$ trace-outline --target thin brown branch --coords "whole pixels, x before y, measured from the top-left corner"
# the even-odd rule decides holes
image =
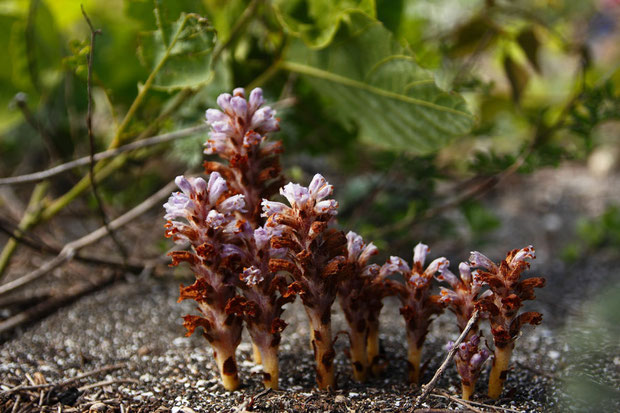
[[[513,413],[522,413],[521,411],[509,408],[487,404],[479,402],[471,401],[465,401],[457,397],[451,395],[444,391],[440,391],[438,392],[434,392],[429,396],[434,397],[444,398],[450,400],[467,407],[471,409],[474,407],[479,407],[494,411],[503,411]]]
[[[38,252],[57,255],[61,252],[61,248],[50,245],[25,231],[21,231],[14,225],[10,224],[0,217],[0,230],[18,242]],[[144,263],[140,261],[130,259],[126,260],[119,259],[112,257],[100,257],[83,254],[76,254],[74,257],[75,260],[87,263],[105,265],[125,269],[134,272],[141,272],[144,268]]]
[[[0,296],[30,283],[40,278],[73,258],[79,250],[99,240],[109,234],[108,228],[104,226],[80,238],[65,245],[57,256],[39,268],[15,280],[0,286]],[[177,185],[172,181],[140,204],[110,223],[109,228],[115,230],[126,225],[136,219],[169,195]]]
[[[92,370],[82,373],[76,376],[69,379],[65,380],[58,384],[58,386],[64,386],[88,377],[102,373],[116,370],[121,369],[126,367],[128,365],[125,363],[119,363],[121,364],[108,365]]]
[[[79,391],[82,392],[93,388],[106,386],[109,385],[119,383],[130,383],[137,384],[140,382],[139,381],[135,379],[123,378],[119,379],[113,379],[99,382],[83,386],[78,388]]]
[[[479,316],[477,308],[473,313],[465,328],[453,345],[445,359],[436,372],[430,382],[423,386],[421,395],[417,399],[414,408],[420,405],[425,400],[436,385],[439,379],[455,355],[459,345],[465,338],[466,336],[476,323]]]
[[[116,246],[121,256],[125,259],[128,257],[127,250],[118,238],[113,230],[109,226],[109,221],[104,208],[103,202],[99,193],[95,177],[95,173],[94,169],[95,165],[95,150],[94,135],[92,127],[92,68],[96,36],[102,33],[100,29],[95,30],[82,4],[81,11],[90,29],[91,34],[90,41],[90,49],[88,55],[87,90],[87,113],[86,122],[88,134],[90,150],[90,158],[89,173],[92,192],[97,204],[98,210],[103,224],[108,230],[110,237]]]
[[[0,335],[8,332],[20,326],[31,323],[47,316],[55,310],[73,302],[82,296],[100,289],[113,282],[116,277],[115,273],[100,278],[95,283],[85,282],[81,283],[70,288],[64,293],[54,296],[39,304],[1,322],[0,323]]]
[[[95,154],[94,160],[97,161],[114,157],[120,154],[151,146],[157,145],[179,139],[188,137],[208,129],[208,125],[199,125],[174,132],[158,135],[147,139],[141,140],[113,149],[108,150]],[[0,178],[0,185],[6,185],[28,183],[40,181],[55,176],[72,169],[90,164],[91,160],[89,155],[43,171],[12,177]]]

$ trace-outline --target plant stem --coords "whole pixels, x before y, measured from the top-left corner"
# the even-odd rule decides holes
[[[353,377],[356,382],[365,382],[367,377],[368,363],[366,344],[367,342],[367,331],[359,332],[354,330],[350,332],[350,354],[353,372]]]
[[[23,217],[19,224],[17,233],[20,235],[25,231],[29,230],[38,221],[41,211],[41,202],[49,186],[49,182],[41,182],[35,186]],[[10,262],[10,259],[16,248],[18,243],[15,238],[9,238],[0,255],[0,279],[1,279]]]
[[[494,354],[493,365],[490,374],[488,396],[493,399],[498,399],[503,389],[504,382],[507,376],[509,364],[514,345],[513,342],[505,347],[496,347]]]
[[[422,348],[417,346],[416,342],[408,337],[408,372],[409,382],[412,384],[419,384],[420,372],[420,364],[421,360]]]
[[[262,359],[260,350],[258,346],[254,343],[252,343],[253,355],[253,359],[255,364],[258,365],[262,364]]]
[[[381,373],[382,369],[379,363],[379,327],[378,323],[372,322],[369,325],[367,339],[367,360],[370,367],[373,375],[377,376]]]
[[[311,329],[311,341],[315,358],[316,381],[320,390],[325,390],[329,388],[335,389],[335,378],[333,361],[335,354],[332,341],[331,328],[331,322],[321,323],[320,318],[309,316]]]
[[[462,382],[462,399],[467,401],[471,400],[471,397],[475,391],[475,386],[476,382],[474,380],[474,382],[470,384],[466,384]]]
[[[262,348],[260,352],[260,356],[262,360],[263,368],[263,381],[265,388],[276,390],[278,390],[279,386],[279,369],[278,350],[278,346],[273,347],[267,346],[266,348]]]
[[[237,371],[237,365],[234,350],[230,351],[230,346],[218,346],[216,342],[212,344],[217,365],[224,388],[229,391],[233,391],[237,389],[240,383]]]

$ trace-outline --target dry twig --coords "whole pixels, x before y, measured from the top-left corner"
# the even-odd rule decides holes
[[[78,391],[82,392],[93,388],[106,386],[109,385],[119,383],[130,383],[137,384],[140,382],[139,381],[135,379],[123,378],[119,379],[114,379],[102,381],[95,383],[83,386],[78,388]]]
[[[182,138],[185,138],[208,129],[208,125],[200,125],[173,132],[159,135],[146,139],[141,140],[113,149],[100,152],[94,155],[94,160],[98,161],[111,158],[120,154],[168,142]],[[0,178],[0,185],[20,184],[40,181],[60,174],[75,168],[88,165],[91,161],[90,156],[87,156],[68,162],[46,170],[34,173],[12,177]]]
[[[465,328],[453,345],[445,359],[436,372],[430,382],[423,386],[421,395],[417,399],[414,408],[420,405],[425,400],[436,385],[437,382],[456,353],[460,344],[478,320],[479,314],[477,308],[473,313]]]
[[[79,250],[99,240],[108,234],[108,228],[101,227],[96,230],[80,238],[65,245],[57,256],[39,268],[13,281],[7,283],[0,286],[0,295],[5,294],[36,280],[73,258]],[[175,182],[172,181],[140,204],[110,223],[109,228],[114,230],[126,225],[143,214],[169,195],[176,186]]]
[[[103,202],[99,193],[95,177],[95,158],[94,160],[95,150],[94,135],[92,127],[92,67],[96,35],[101,34],[101,30],[94,28],[82,4],[81,11],[89,27],[91,33],[90,44],[90,48],[88,56],[87,91],[87,98],[88,98],[86,122],[88,134],[90,150],[90,160],[89,173],[91,184],[92,192],[97,204],[99,213],[103,224],[107,229],[111,239],[117,247],[122,257],[126,260],[128,256],[126,249],[117,237],[115,233],[109,226],[109,221],[104,208]]]

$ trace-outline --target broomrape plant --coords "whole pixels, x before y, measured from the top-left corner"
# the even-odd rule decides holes
[[[463,331],[476,308],[490,323],[495,349],[488,394],[497,398],[501,392],[514,344],[524,323],[539,324],[543,316],[534,312],[518,313],[523,301],[534,298],[533,289],[545,285],[542,278],[520,279],[522,272],[530,267],[526,259],[534,258],[533,246],[513,251],[498,265],[480,253],[472,252],[469,263],[459,264],[459,278],[449,270],[449,261],[441,256],[424,267],[430,249],[421,242],[415,247],[412,268],[401,258],[393,256],[382,266],[368,263],[378,251],[373,242],[366,244],[361,236],[351,231],[346,234],[333,226],[339,203],[330,198],[334,189],[321,174],[315,174],[307,188],[295,183],[284,184],[280,163],[281,142],[269,140],[269,134],[279,130],[278,120],[270,107],[265,106],[261,89],[254,89],[247,100],[244,89],[237,88],[230,94],[221,94],[217,100],[221,110],[208,109],[205,116],[211,129],[204,153],[219,156],[220,162],[208,161],[203,164],[208,178],[179,176],[175,179],[180,191],[173,193],[165,205],[166,235],[179,244],[189,243],[190,251],[172,251],[172,266],[186,261],[197,279],[193,285],[180,287],[180,299],[195,299],[200,315],[186,315],[183,320],[189,337],[199,326],[212,347],[224,388],[234,391],[239,385],[235,352],[240,340],[244,321],[253,343],[255,362],[263,366],[263,381],[266,388],[278,389],[278,350],[286,324],[283,319],[284,305],[300,296],[309,320],[311,345],[314,353],[317,386],[321,389],[335,388],[334,351],[331,327],[331,308],[337,296],[350,329],[350,355],[354,380],[363,382],[369,373],[378,375],[381,370],[379,351],[379,317],[385,296],[396,295],[402,303],[400,311],[405,320],[408,346],[409,382],[419,383],[422,348],[433,319],[447,308],[455,314],[458,327]],[[482,345],[479,322],[470,331],[457,350],[455,361],[461,380],[464,399],[470,399],[489,353]],[[434,279],[449,284],[450,288],[442,287],[440,295],[432,294]],[[387,278],[394,273],[404,276],[404,284]],[[270,200],[278,192],[288,203]]]

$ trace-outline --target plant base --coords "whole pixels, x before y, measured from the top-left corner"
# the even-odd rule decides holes
[[[503,389],[504,382],[506,379],[508,372],[509,363],[514,345],[512,344],[502,348],[496,347],[494,354],[493,365],[490,374],[488,396],[493,399],[498,399]]]

